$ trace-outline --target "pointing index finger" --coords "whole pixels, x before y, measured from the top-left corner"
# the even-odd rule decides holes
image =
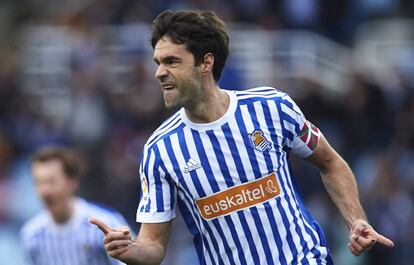
[[[95,218],[91,218],[90,217],[89,222],[92,224],[96,225],[105,235],[109,233],[112,229],[109,227],[103,222]]]
[[[388,247],[394,247],[394,245],[393,241],[392,241],[384,236],[378,233],[377,232],[374,236],[377,242],[384,245]]]

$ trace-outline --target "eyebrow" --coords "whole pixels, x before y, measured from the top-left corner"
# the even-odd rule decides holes
[[[170,56],[167,56],[161,59],[162,63],[163,62],[170,60],[177,60],[181,61],[182,60],[178,57],[173,55],[168,55]],[[159,61],[155,58],[153,59],[155,63],[159,64]]]

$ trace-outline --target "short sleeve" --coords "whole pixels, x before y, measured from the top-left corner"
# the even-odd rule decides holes
[[[155,145],[149,150],[144,149],[144,154],[140,166],[141,195],[136,215],[136,221],[142,223],[154,223],[165,222],[175,218],[176,215],[175,210],[175,201],[176,187],[171,178],[163,166],[157,146]]]
[[[314,151],[322,135],[319,129],[309,121],[307,119],[295,102],[286,94],[285,94],[280,102],[280,112],[282,126],[283,140],[283,144],[286,149],[291,151],[297,155],[303,158],[310,156]]]

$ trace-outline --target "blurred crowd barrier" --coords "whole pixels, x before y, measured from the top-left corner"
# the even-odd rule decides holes
[[[38,21],[24,24],[17,29],[16,37],[17,48],[0,49],[0,155],[0,264],[24,265],[19,245],[18,232],[21,224],[42,208],[33,188],[28,160],[32,152],[45,144],[58,143],[73,147],[82,161],[83,176],[79,194],[88,199],[108,204],[123,213],[134,230],[139,229],[134,220],[139,198],[138,163],[144,143],[154,129],[173,112],[164,109],[160,87],[154,77],[155,69],[149,39],[149,24],[141,22],[124,23],[117,25],[95,26],[75,18],[68,23]],[[357,177],[362,201],[371,222],[378,230],[393,239],[396,244],[394,249],[375,247],[363,257],[355,258],[347,251],[347,231],[338,211],[333,205],[322,185],[317,171],[301,161],[292,157],[294,173],[309,207],[325,230],[336,264],[342,265],[363,264],[410,264],[414,258],[414,67],[414,21],[400,19],[369,20],[356,29],[354,39],[350,45],[309,30],[310,24],[301,29],[268,29],[261,24],[230,23],[231,55],[220,82],[222,88],[240,90],[255,86],[274,86],[292,95],[309,119],[318,126],[336,149],[349,163]],[[165,264],[196,264],[196,259],[191,240],[179,217],[174,226],[170,249]],[[305,10],[295,8],[295,1],[285,8],[299,13],[292,25],[303,23],[312,13],[312,6]]]

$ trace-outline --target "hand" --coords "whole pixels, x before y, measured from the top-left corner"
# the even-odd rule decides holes
[[[108,227],[105,223],[92,217],[89,221],[90,223],[95,225],[105,234],[104,241],[105,250],[107,251],[108,255],[119,260],[123,261],[127,260],[128,252],[132,243],[131,234],[130,230],[126,227],[122,227],[116,229]]]
[[[389,239],[382,235],[376,232],[371,225],[369,225],[365,220],[358,219],[353,222],[350,230],[348,247],[352,254],[356,256],[360,255],[364,252],[372,247],[377,242],[384,245],[388,247],[393,247],[394,243]]]

